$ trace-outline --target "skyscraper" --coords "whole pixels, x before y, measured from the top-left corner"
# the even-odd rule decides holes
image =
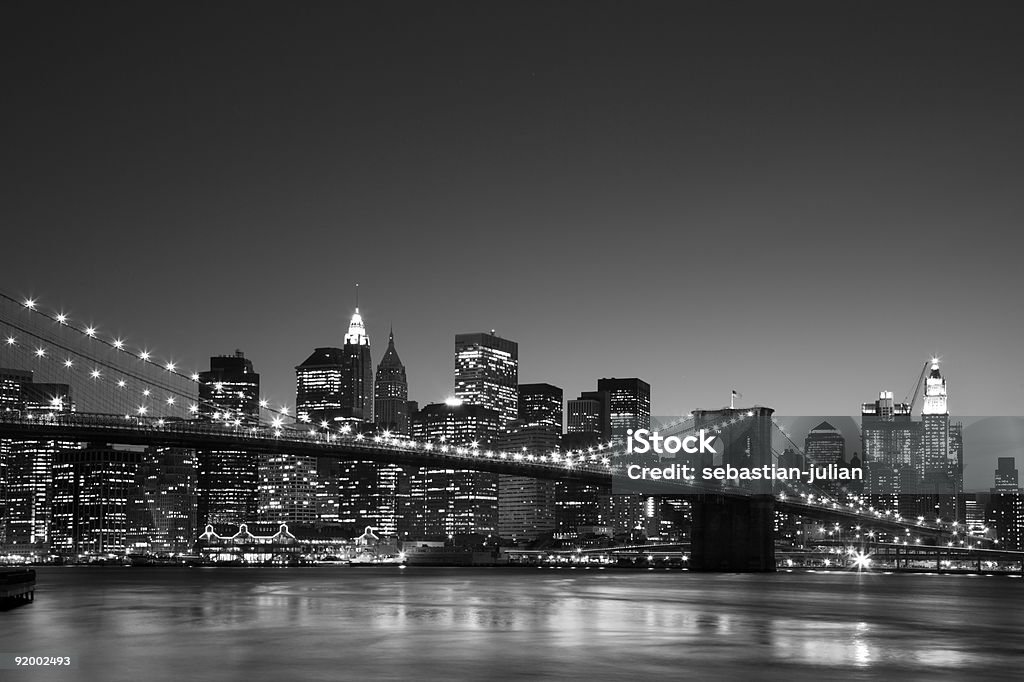
[[[472,333],[455,335],[455,396],[468,405],[477,405],[496,411],[501,416],[501,428],[518,418],[518,343],[496,336],[492,329],[492,333]]]
[[[130,504],[137,488],[141,453],[91,445],[88,449],[62,451],[57,454],[54,465],[54,485],[51,552],[66,557],[88,556],[99,557],[123,555],[128,548]]]
[[[130,543],[141,551],[150,551],[156,553],[190,553],[197,535],[196,524],[197,502],[196,485],[196,453],[193,449],[152,446],[142,453],[139,466],[139,484],[135,494],[134,513],[136,517],[133,530],[136,537],[130,539]]]
[[[995,528],[1000,544],[1000,549],[1011,550],[1024,550],[1024,491],[1020,487],[1019,476],[1014,457],[999,457],[998,466],[994,473],[994,485],[991,489],[991,493],[986,515],[987,522]]]
[[[501,474],[498,483],[498,533],[501,538],[519,541],[532,541],[543,535],[553,533],[555,529],[555,495],[553,482],[529,477]],[[543,453],[558,449],[560,444],[563,416],[563,393],[561,388],[545,383],[519,384],[518,395],[519,419],[511,423],[507,431],[499,438],[498,448],[504,451]]]
[[[342,350],[341,410],[343,418],[357,420],[370,424],[374,423],[373,411],[374,407],[373,373],[370,343],[358,306],[352,315]]]
[[[374,385],[374,402],[375,422],[379,429],[402,435],[410,435],[408,405],[408,386],[406,370],[395,348],[393,329],[389,334],[388,346],[377,368]]]
[[[317,349],[301,364],[296,367],[296,414],[299,419],[319,426],[325,422],[330,426],[335,426],[346,418],[342,410],[342,389],[345,373],[344,352],[341,348],[323,347]]]
[[[610,438],[624,443],[629,430],[646,429],[650,428],[651,406],[650,392],[651,388],[647,382],[637,378],[603,378],[598,381],[598,392],[607,396],[608,428]]]
[[[255,454],[239,450],[199,450],[197,454],[198,470],[197,484],[198,502],[198,525],[219,524],[234,526],[254,519],[257,505],[258,459]],[[199,420],[220,422],[233,428],[241,429],[258,424],[260,377],[241,351],[236,351],[234,355],[210,357],[210,370],[199,373]]]
[[[470,470],[432,467],[422,467],[410,473],[408,508],[404,514],[403,531],[410,538],[441,538],[462,535],[494,535],[497,530],[497,475]],[[498,432],[502,419],[499,413],[483,406],[464,403],[456,399],[445,403],[428,404],[412,416],[413,437],[420,441],[452,446],[465,446],[476,443],[478,447],[487,447]]]
[[[81,448],[79,443],[39,439],[7,440],[6,475],[6,540],[8,552],[25,556],[45,556],[50,543],[53,493],[53,469],[56,458],[62,451]],[[38,419],[50,419],[59,414],[73,412],[75,407],[70,394],[70,385],[64,384],[31,382],[31,375],[4,370],[7,393],[13,392],[15,383],[20,387],[20,397],[17,402],[17,409]],[[15,403],[8,402],[8,408]]]
[[[823,421],[808,432],[805,441],[804,453],[812,464],[822,466],[829,464],[841,464],[845,462],[845,438],[834,426],[827,421]]]

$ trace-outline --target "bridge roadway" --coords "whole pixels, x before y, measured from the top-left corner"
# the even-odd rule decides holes
[[[10,414],[0,414],[0,437],[25,440],[47,440],[145,446],[159,446],[332,458],[438,468],[465,469],[610,487],[616,478],[626,479],[623,474],[597,457],[584,459],[582,455],[553,457],[422,443],[409,440],[312,433],[289,428],[253,427],[230,428],[224,424],[193,420],[73,413],[43,418],[32,418]],[[930,527],[822,499],[815,503],[781,494],[773,503],[776,511],[822,520],[864,524],[876,529],[902,531],[908,529],[931,537],[948,537],[950,529]],[[752,497],[750,492],[738,486],[679,481],[679,496],[695,496],[712,503],[715,499]],[[604,456],[615,456],[606,450]]]

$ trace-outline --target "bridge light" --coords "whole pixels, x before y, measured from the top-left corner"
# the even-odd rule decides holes
[[[123,350],[124,345],[124,341],[122,339],[118,338],[113,341],[113,345],[116,349],[121,350]]]
[[[117,386],[120,388],[125,388],[127,384],[125,380],[121,379],[117,381]]]
[[[214,388],[216,392],[220,392],[222,391],[224,386],[223,382],[215,382],[214,384]]]
[[[8,336],[6,339],[6,343],[9,347],[10,346],[14,345],[16,342],[16,338],[12,336]]]
[[[67,315],[62,312],[55,315],[55,320],[59,323],[65,325],[67,324]]]
[[[325,429],[329,427],[329,422],[325,420],[324,420],[320,422],[320,427]]]
[[[280,411],[282,414],[287,415],[289,414],[289,408],[286,406],[281,406]]]
[[[144,389],[142,393],[144,397],[149,397],[151,393],[150,389],[146,388],[147,389]]]
[[[144,361],[149,361],[151,355],[149,351],[145,350],[144,350],[139,353],[139,358]]]
[[[73,361],[69,358],[64,361],[64,364],[65,368],[71,368],[73,365]]]
[[[139,408],[137,408],[137,412],[140,416],[144,415],[148,412],[148,408],[144,406],[139,406]]]
[[[90,372],[90,375],[92,379],[96,379],[100,378],[101,374],[101,372],[97,369],[95,369]]]
[[[188,409],[190,413],[194,414],[198,413],[199,407],[198,409],[198,405],[194,404],[191,404]]]
[[[275,428],[279,428],[282,426],[283,420],[280,416],[275,416],[271,421],[273,427]]]
[[[174,362],[170,361],[168,361],[165,366],[165,369],[170,372],[174,372],[176,366]]]
[[[95,337],[97,331],[95,327],[91,326],[87,326],[84,330],[84,332],[88,337],[93,338]]]
[[[165,420],[162,418],[161,418],[157,420],[157,426],[159,426],[161,427],[165,425]]]
[[[200,376],[198,372],[193,372],[190,377],[192,381],[197,382],[200,380]]]
[[[173,396],[167,398],[166,401],[168,405],[174,405],[175,401],[175,399]]]
[[[259,404],[260,408],[268,408],[269,404],[269,402],[265,399],[260,399]]]
[[[39,358],[43,358],[46,354],[46,350],[43,348],[37,348],[35,352],[35,355]]]
[[[31,310],[36,310],[37,303],[33,298],[28,298],[24,301],[23,305],[27,308]]]

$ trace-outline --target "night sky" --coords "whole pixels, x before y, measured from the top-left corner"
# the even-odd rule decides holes
[[[189,368],[203,369],[209,355],[245,350],[276,402],[294,402],[294,368],[316,346],[342,345],[357,283],[377,363],[392,323],[414,400],[432,403],[452,393],[454,334],[492,329],[520,343],[520,380],[560,384],[569,399],[604,376],[639,376],[650,382],[658,415],[727,404],[730,390],[787,414],[852,414],[884,388],[907,396],[926,358],[941,354],[954,414],[1024,414],[1021,218],[1024,213],[1024,43],[1020,10],[995,3],[497,3],[246,3],[4,4],[2,23],[2,291],[29,296]]]

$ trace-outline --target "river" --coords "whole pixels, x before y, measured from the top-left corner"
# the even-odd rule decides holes
[[[71,656],[73,668],[0,669],[2,680],[281,680],[690,679],[697,680],[1024,679],[1024,580],[1002,576],[853,573],[699,574],[676,571],[637,572],[593,569],[355,568],[185,568],[43,567],[35,602],[0,613],[0,654]]]

